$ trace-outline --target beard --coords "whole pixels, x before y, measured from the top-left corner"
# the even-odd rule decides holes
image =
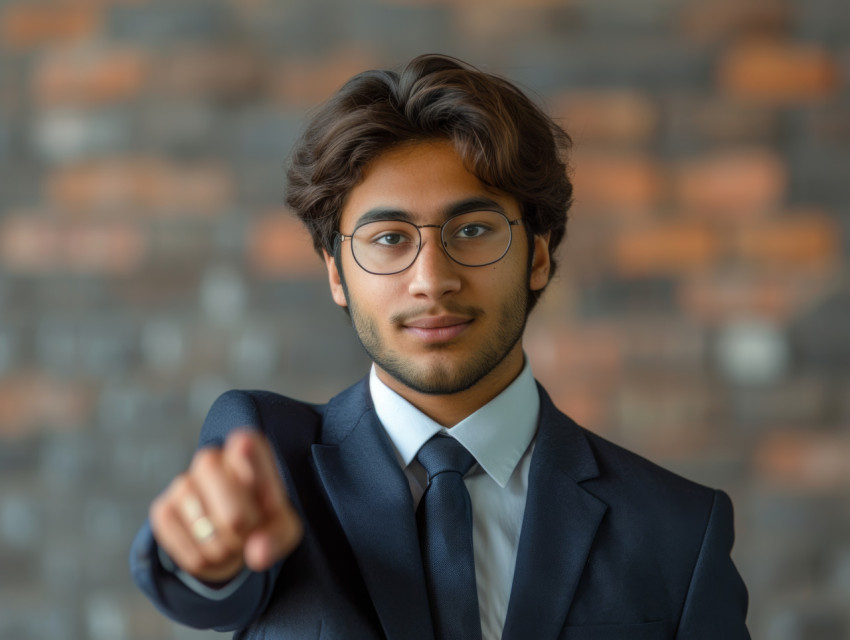
[[[426,345],[427,350],[438,357],[426,360],[414,355],[408,355],[388,347],[375,319],[362,311],[351,298],[340,268],[341,283],[350,314],[352,324],[363,348],[377,366],[399,382],[416,392],[432,395],[445,395],[459,393],[472,387],[482,380],[506,358],[521,339],[524,331],[529,309],[530,296],[527,287],[518,286],[511,296],[507,297],[496,311],[492,324],[494,328],[489,339],[474,352],[462,359],[452,358],[450,353],[455,347],[449,343]],[[480,308],[449,303],[440,306],[442,310],[471,318],[473,324],[487,319],[485,311]],[[404,317],[412,317],[419,312],[394,315],[389,323],[393,327],[402,327]],[[445,352],[446,358],[439,358],[440,352]]]

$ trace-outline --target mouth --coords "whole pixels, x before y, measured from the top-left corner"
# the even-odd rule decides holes
[[[409,334],[427,343],[447,342],[460,336],[473,322],[472,317],[447,314],[445,315],[423,316],[404,321],[401,325],[403,330]]]

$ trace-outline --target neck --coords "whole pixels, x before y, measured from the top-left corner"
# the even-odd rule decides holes
[[[451,428],[498,396],[501,392],[515,380],[522,370],[524,361],[521,345],[518,344],[499,365],[468,389],[456,393],[446,394],[427,394],[412,389],[387,373],[381,367],[376,365],[376,373],[381,381],[423,413],[443,427]]]

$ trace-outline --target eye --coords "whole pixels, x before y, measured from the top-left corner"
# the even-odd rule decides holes
[[[406,242],[410,242],[410,238],[401,233],[395,232],[386,232],[375,236],[371,239],[371,243],[373,244],[385,246],[397,246]]]
[[[481,237],[490,231],[490,227],[483,223],[469,223],[462,226],[455,232],[454,236],[461,239],[472,239]]]

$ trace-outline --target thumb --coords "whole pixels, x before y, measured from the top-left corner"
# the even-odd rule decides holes
[[[285,558],[297,547],[303,536],[303,525],[300,518],[287,499],[284,505],[268,520],[260,527],[252,532],[246,541],[244,549],[244,560],[247,566],[254,571],[265,571],[277,562]]]

